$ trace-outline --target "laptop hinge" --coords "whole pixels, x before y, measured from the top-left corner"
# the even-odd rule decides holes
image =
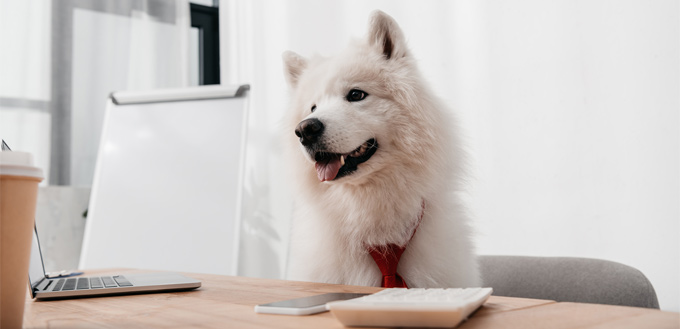
[[[44,278],[36,285],[35,290],[38,291],[43,291],[50,285],[51,281],[51,280]]]

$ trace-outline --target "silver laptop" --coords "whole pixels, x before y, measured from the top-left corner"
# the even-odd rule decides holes
[[[164,272],[137,274],[129,274],[93,277],[72,277],[48,278],[45,272],[41,250],[37,233],[37,229],[34,229],[29,268],[29,284],[32,298],[41,299],[66,298],[76,297],[127,294],[146,292],[160,292],[196,289],[202,285],[200,281],[174,273]]]

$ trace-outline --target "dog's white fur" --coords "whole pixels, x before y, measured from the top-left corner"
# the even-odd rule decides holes
[[[329,58],[316,57],[308,59],[289,51],[284,53],[285,72],[292,91],[291,105],[286,122],[288,154],[297,195],[288,268],[288,279],[344,284],[380,286],[383,277],[367,250],[367,246],[393,244],[402,245],[408,242],[425,202],[422,221],[399,262],[398,272],[410,287],[450,287],[479,286],[480,280],[466,216],[456,195],[461,183],[462,151],[455,134],[456,127],[442,103],[435,98],[421,77],[400,29],[394,20],[383,12],[377,11],[371,17],[368,39],[355,42],[344,52]],[[319,182],[314,166],[314,161],[293,133],[298,123],[307,118],[318,118],[326,128],[323,137],[330,153],[349,153],[370,138],[375,138],[380,146],[375,154],[352,174],[332,181]],[[365,91],[370,95],[360,102],[348,102],[345,97],[353,87]]]

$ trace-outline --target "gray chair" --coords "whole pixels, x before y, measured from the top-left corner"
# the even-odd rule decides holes
[[[614,262],[594,259],[562,257],[496,256],[492,255],[479,256],[481,274],[484,286],[491,286],[494,290],[493,295],[501,296],[546,299],[561,302],[575,302],[604,304],[641,307],[658,309],[659,305],[655,290],[647,278],[638,270],[629,266]]]

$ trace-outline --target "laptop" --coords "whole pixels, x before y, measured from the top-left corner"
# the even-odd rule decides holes
[[[49,278],[45,273],[43,260],[36,228],[34,228],[29,269],[29,282],[31,297],[40,300],[48,299],[127,294],[147,292],[163,292],[195,289],[201,286],[201,282],[176,273],[164,272],[87,277],[67,277]]]
[[[47,276],[44,269],[43,259],[36,226],[34,226],[29,267],[29,289],[32,298],[43,300],[48,299],[79,297],[111,295],[189,290],[198,288],[202,285],[200,281],[176,273],[166,272],[159,272],[138,274],[112,275],[93,277],[60,277],[52,278]],[[0,145],[2,151],[12,151],[3,139]]]

